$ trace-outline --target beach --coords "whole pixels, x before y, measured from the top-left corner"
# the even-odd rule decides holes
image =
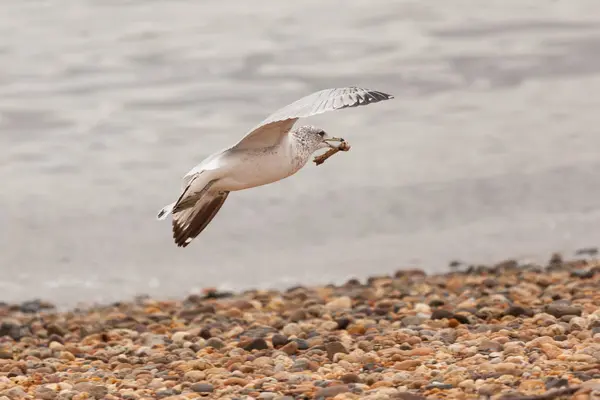
[[[600,262],[589,255],[566,261],[556,254],[545,264],[521,264],[511,259],[492,265],[454,265],[449,272],[428,275],[422,270],[403,270],[362,280],[352,279],[340,285],[290,287],[285,290],[250,290],[242,292],[224,292],[212,288],[176,301],[145,296],[111,304],[57,311],[52,304],[38,300],[0,306],[0,399],[173,399],[382,399],[420,400],[425,399],[562,399],[591,400],[600,394]]]
[[[432,3],[403,0],[262,1],[170,0],[73,0],[41,1],[3,0],[0,20],[0,400],[293,399],[381,400],[394,399],[590,400],[600,397],[600,264],[596,247],[600,242],[600,112],[600,15],[597,0],[564,1],[522,0],[450,0]],[[322,127],[329,135],[346,139],[353,147],[316,168],[311,162],[294,176],[269,185],[233,193],[211,223],[185,250],[174,245],[170,221],[156,221],[158,210],[179,198],[183,175],[209,155],[231,145],[272,112],[317,90],[354,85],[391,94],[394,100],[322,114],[298,122]]]

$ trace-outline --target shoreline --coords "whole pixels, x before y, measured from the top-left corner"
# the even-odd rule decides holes
[[[0,305],[0,398],[76,399],[189,399],[193,398],[288,399],[334,398],[339,399],[482,399],[549,399],[560,398],[587,399],[600,392],[600,261],[583,257],[565,261],[555,253],[546,265],[521,264],[510,260],[491,266],[454,267],[452,272],[429,275],[420,270],[401,270],[390,276],[372,277],[363,282],[353,279],[341,285],[295,287],[284,290],[250,290],[234,293],[211,290],[179,300],[162,300],[141,296],[133,300],[56,312],[48,302],[32,301],[16,305]]]

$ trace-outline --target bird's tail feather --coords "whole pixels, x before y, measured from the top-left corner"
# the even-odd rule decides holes
[[[176,202],[174,202],[170,204],[161,209],[158,214],[157,217],[158,220],[163,220],[172,212]]]

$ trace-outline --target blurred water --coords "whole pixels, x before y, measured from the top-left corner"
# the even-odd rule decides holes
[[[600,17],[596,0],[516,0],[435,2],[372,0],[282,2],[278,1],[104,0],[3,0],[0,16],[0,207],[0,300],[11,301],[40,297],[64,304],[125,299],[141,292],[171,298],[210,285],[234,289],[336,281],[421,265],[430,271],[443,269],[451,258],[488,263],[510,255],[545,260],[553,250],[567,251],[600,243],[600,184],[596,175],[600,165]],[[232,195],[208,229],[186,249],[177,249],[171,239],[170,222],[154,220],[157,210],[178,197],[181,176],[207,155],[237,141],[248,130],[274,110],[318,89],[354,84],[394,94],[397,99],[372,106],[326,114],[307,120],[347,139],[354,147],[317,168],[311,164],[291,179]]]

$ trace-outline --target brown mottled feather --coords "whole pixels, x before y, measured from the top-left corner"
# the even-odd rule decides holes
[[[178,219],[178,215],[174,215],[172,223],[174,242],[180,247],[185,247],[197,236],[203,231],[212,220],[221,208],[228,196],[229,192],[220,192],[215,194],[207,193],[206,196],[214,197],[206,201],[200,200],[195,206],[189,209],[182,211],[182,216]],[[200,207],[198,203],[201,203]]]

